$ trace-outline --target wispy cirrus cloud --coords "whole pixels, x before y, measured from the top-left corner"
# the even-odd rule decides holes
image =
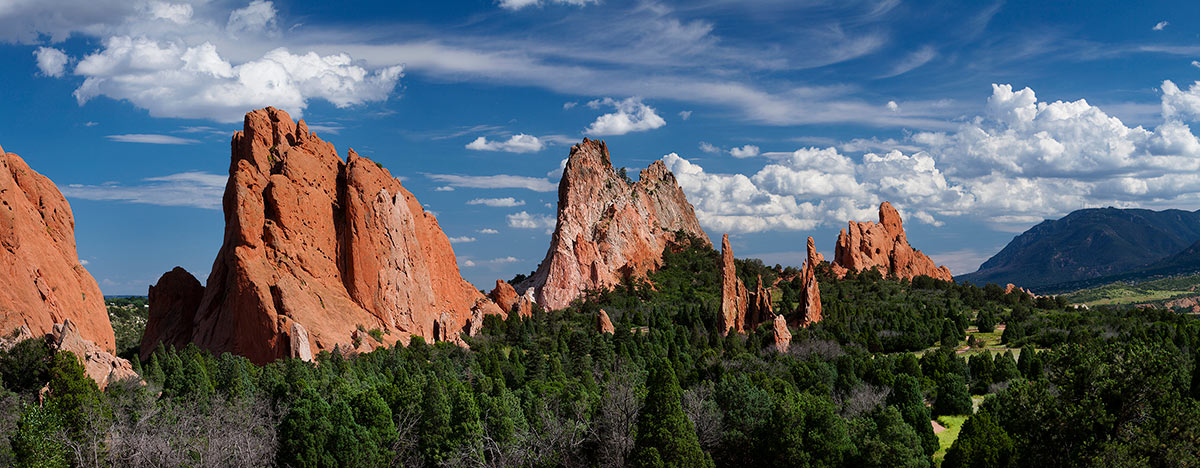
[[[451,187],[492,189],[511,188],[527,189],[538,192],[551,192],[557,190],[557,185],[544,178],[500,174],[496,175],[478,176],[454,174],[425,174],[429,179],[446,184]]]
[[[67,198],[89,200],[108,201],[166,206],[179,206],[209,209],[220,209],[227,176],[202,172],[184,172],[163,176],[146,178],[134,185],[123,185],[116,183],[109,183],[98,185],[69,184],[60,189]]]
[[[184,145],[200,143],[199,140],[192,139],[160,134],[118,134],[114,135],[106,135],[106,139],[117,142],[130,143],[154,144],[171,145]]]
[[[478,198],[470,200],[466,202],[469,205],[482,205],[492,207],[513,207],[526,205],[524,200],[518,200],[512,197],[505,197],[503,198]]]

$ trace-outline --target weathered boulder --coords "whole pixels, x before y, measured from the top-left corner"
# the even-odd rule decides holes
[[[15,153],[6,153],[0,147],[0,334],[7,334],[25,325],[35,337],[51,333],[54,325],[70,319],[76,326],[80,335],[108,352],[115,352],[115,339],[101,292],[95,280],[81,264],[76,251],[73,213],[68,203],[52,181],[33,170]]]
[[[605,310],[601,309],[597,315],[597,330],[601,333],[615,334],[615,328],[609,316]]]
[[[774,333],[774,341],[775,349],[781,353],[786,353],[789,349],[792,336],[788,327],[787,322],[783,315],[776,315],[773,321]]]
[[[879,211],[879,223],[850,221],[847,229],[841,231],[837,240],[833,271],[841,278],[849,271],[877,270],[886,277],[910,279],[917,276],[924,275],[951,282],[953,278],[948,268],[936,265],[929,257],[909,245],[898,213],[889,202],[882,202]]]
[[[26,325],[22,325],[10,333],[0,337],[0,351],[7,351],[13,348],[16,344],[35,337],[32,332]]]
[[[68,319],[62,323],[54,325],[48,337],[51,350],[56,351],[68,351],[74,354],[84,368],[87,375],[96,382],[99,388],[103,390],[111,383],[130,378],[140,378],[133,370],[130,361],[115,356],[81,335],[77,326],[72,320]]]
[[[625,278],[640,277],[660,266],[662,250],[675,239],[676,231],[682,231],[709,243],[692,209],[674,176],[661,161],[656,161],[640,173],[638,182],[630,183],[613,168],[605,142],[585,139],[572,147],[559,185],[557,221],[546,256],[532,276],[515,287],[519,292],[533,289],[536,302],[547,309],[564,308],[586,290],[606,288],[619,284]]]
[[[496,304],[506,313],[517,310],[520,315],[524,317],[528,317],[532,315],[532,301],[526,297],[518,295],[515,289],[510,284],[503,280],[498,279],[494,288],[489,295],[492,301]]]
[[[721,262],[719,266],[721,281],[721,315],[723,332],[742,332],[744,328],[745,317],[748,301],[748,293],[743,283],[737,275],[734,257],[727,234],[723,234],[721,252]]]
[[[159,343],[181,349],[191,342],[194,316],[203,298],[204,286],[192,275],[181,267],[177,266],[160,277],[156,285],[150,286],[148,293],[149,316],[140,346],[141,358],[144,362]]]
[[[349,150],[343,162],[333,145],[314,135],[303,121],[293,122],[286,112],[269,107],[246,114],[243,130],[233,135],[231,164],[223,202],[226,224],[225,237],[188,330],[170,329],[191,336],[190,341],[213,352],[233,352],[260,364],[288,356],[302,356],[336,348],[349,352],[378,344],[360,330],[378,330],[405,343],[413,336],[454,341],[475,314],[503,312],[460,276],[452,247],[433,216],[383,167]],[[145,337],[144,343],[165,342],[166,335]],[[299,330],[307,333],[309,350],[305,351]],[[151,310],[151,317],[164,317],[169,313]],[[148,329],[167,330],[153,323]],[[161,295],[178,294],[171,291],[157,291]]]
[[[820,254],[816,252],[813,238],[809,237],[807,241],[807,257],[801,273],[803,287],[801,301],[797,315],[800,326],[806,327],[821,320],[822,316],[822,307],[818,284],[815,272],[816,265],[824,261]]]

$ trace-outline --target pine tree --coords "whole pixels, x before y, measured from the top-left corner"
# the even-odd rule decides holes
[[[1014,444],[1012,439],[995,421],[989,411],[983,411],[967,420],[958,438],[948,451],[943,463],[943,468],[1001,468],[1009,466],[1013,456]]]
[[[938,440],[932,429],[930,411],[925,405],[919,382],[910,375],[900,375],[896,379],[891,393],[888,397],[888,405],[895,405],[905,422],[912,427],[919,437],[924,451],[927,455],[931,455],[938,450],[939,446]]]
[[[698,439],[691,422],[683,412],[682,403],[682,391],[677,382],[673,369],[668,361],[660,358],[650,370],[650,374],[647,382],[648,392],[643,408],[638,416],[636,437],[630,458],[634,467],[712,467],[713,463],[710,457],[701,450]]]

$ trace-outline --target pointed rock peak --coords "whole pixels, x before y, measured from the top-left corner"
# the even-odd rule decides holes
[[[676,241],[676,234],[680,231],[710,244],[682,190],[663,165],[652,165],[642,172],[655,175],[631,184],[612,168],[604,141],[585,139],[573,146],[558,188],[557,220],[550,247],[538,270],[526,280],[514,286],[519,293],[533,289],[536,302],[549,309],[562,309],[586,290],[608,288],[621,283],[624,279],[641,277],[661,266],[663,249]]]
[[[889,233],[896,234],[903,234],[903,228],[902,220],[897,210],[888,202],[886,201],[881,203],[879,210],[879,223],[884,226]]]
[[[721,304],[722,334],[731,331],[740,332],[744,330],[749,300],[748,292],[736,272],[736,262],[729,242],[728,235],[724,234],[722,238],[721,259],[719,266],[721,281]]]
[[[939,280],[952,281],[952,276],[948,268],[936,265],[929,257],[909,245],[899,214],[889,202],[883,202],[880,207],[880,223],[850,221],[847,229],[840,233],[836,245],[833,271],[840,278],[850,271],[859,271],[874,268],[886,277],[910,279],[916,276],[925,275]]]
[[[774,343],[776,351],[784,354],[788,351],[792,337],[785,318],[781,315],[776,315],[773,320],[774,338]]]
[[[812,264],[819,263],[818,257],[819,255],[815,249],[815,245],[814,238],[810,236],[807,240],[807,263]]]

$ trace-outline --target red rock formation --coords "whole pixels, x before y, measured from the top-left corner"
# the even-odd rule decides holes
[[[604,309],[601,309],[597,316],[597,330],[601,333],[615,334],[615,328],[610,319],[607,313]]]
[[[0,147],[0,333],[6,334],[22,326],[27,326],[33,335],[40,336],[51,333],[54,325],[69,319],[76,325],[81,336],[109,352],[115,352],[114,335],[99,286],[78,260],[74,235],[74,220],[70,206],[54,184],[49,179],[34,171],[16,154],[6,153]]]
[[[84,338],[75,324],[72,320],[68,319],[61,324],[54,324],[51,333],[48,337],[51,350],[56,351],[68,351],[74,354],[84,368],[86,374],[97,383],[98,387],[103,390],[111,383],[130,378],[140,378],[133,370],[129,361],[115,356],[101,348],[93,342]]]
[[[660,160],[641,171],[638,182],[629,185],[613,168],[605,142],[584,139],[582,143],[573,146],[560,182],[557,222],[546,257],[532,276],[516,287],[523,292],[533,287],[536,302],[549,309],[564,308],[585,290],[605,288],[619,284],[626,277],[639,277],[657,268],[661,262],[661,253],[667,245],[675,240],[675,232],[681,230],[709,243],[674,176]]]
[[[914,250],[908,243],[899,214],[888,202],[883,202],[879,210],[880,223],[850,221],[847,229],[840,232],[836,245],[834,273],[842,277],[849,271],[859,271],[873,268],[878,270],[886,277],[892,277],[910,279],[917,276],[926,275],[936,279],[952,282],[953,278],[948,268],[938,266],[928,257],[918,250]]]
[[[788,327],[786,319],[781,315],[776,315],[773,321],[774,333],[774,344],[777,351],[781,353],[786,353],[789,349],[792,336]]]
[[[524,317],[528,317],[532,315],[532,302],[527,298],[523,296],[519,296],[511,285],[505,281],[498,279],[494,288],[488,296],[506,313],[513,311],[515,306],[520,315]]]
[[[354,343],[376,346],[374,339],[363,339],[358,329],[377,329],[406,343],[412,335],[433,339],[455,339],[460,331],[478,328],[470,322],[501,310],[460,276],[451,245],[434,218],[385,168],[350,151],[344,162],[333,146],[311,133],[303,120],[295,124],[284,111],[268,108],[246,114],[243,131],[234,134],[229,178],[223,201],[226,223],[225,241],[215,260],[204,294],[187,332],[193,342],[206,349],[243,355],[257,363],[306,354],[299,334],[308,334],[309,354],[339,347],[344,350],[355,349]],[[163,340],[163,336],[149,336],[148,344]],[[156,291],[156,295],[181,294],[171,291]]]
[[[768,320],[771,320],[774,314],[771,298],[770,290],[765,288],[761,275],[759,275],[755,290],[748,292],[747,308],[744,315],[745,319],[743,324],[745,329],[750,330],[757,328],[760,324]]]
[[[745,324],[745,316],[748,305],[748,293],[743,283],[736,274],[736,266],[733,253],[728,238],[728,234],[723,234],[721,250],[722,259],[720,267],[722,301],[721,306],[722,330],[727,332],[731,329],[735,332],[743,332]]]
[[[156,285],[149,287],[148,298],[149,316],[140,347],[142,361],[148,360],[152,350],[160,343],[180,349],[192,341],[191,333],[194,316],[203,298],[204,286],[192,275],[182,268],[178,266],[161,276]]]
[[[1024,288],[1019,287],[1012,283],[1007,283],[1005,290],[1005,294],[1009,294],[1015,291],[1020,291],[1032,297],[1036,297],[1032,292]]]
[[[816,252],[813,238],[809,237],[807,243],[807,258],[801,274],[803,287],[801,301],[798,312],[799,325],[805,327],[820,321],[822,317],[822,307],[817,279],[815,272],[816,265],[824,261],[822,256]]]
[[[17,344],[23,341],[34,338],[34,336],[30,329],[25,325],[21,325],[17,329],[10,333],[0,337],[0,351],[8,351]]]

